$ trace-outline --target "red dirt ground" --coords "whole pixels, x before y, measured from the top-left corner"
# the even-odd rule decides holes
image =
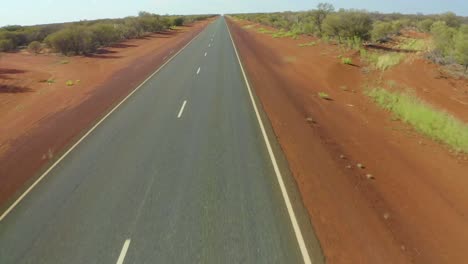
[[[0,137],[0,207],[17,192],[47,163],[52,161],[68,145],[95,122],[114,105],[123,98],[157,68],[193,38],[212,20],[210,19],[171,31],[149,35],[143,39],[126,41],[103,50],[99,54],[89,57],[61,57],[57,55],[32,55],[25,52],[0,54]],[[66,85],[67,80],[80,82],[71,87]],[[53,79],[54,83],[49,84],[44,81]]]
[[[449,149],[418,134],[405,124],[391,120],[391,114],[381,110],[363,94],[363,86],[372,75],[363,73],[362,67],[345,65],[336,57],[340,54],[338,47],[320,43],[312,47],[299,47],[298,43],[307,43],[315,39],[302,36],[299,40],[285,39],[275,39],[252,28],[242,28],[249,22],[228,20],[229,24],[250,80],[271,122],[297,182],[328,263],[465,263],[468,258],[468,191],[468,156],[452,153]],[[449,80],[438,79],[433,70],[435,66],[416,60],[389,71],[386,75],[394,80],[412,86],[417,91],[430,90],[425,99],[449,110],[466,121],[468,109],[448,100],[452,97],[465,101],[461,91],[454,91]],[[326,92],[333,100],[325,100],[318,97],[317,92]],[[467,80],[455,85],[459,90],[466,89]],[[357,168],[358,163],[364,164],[365,168]],[[371,174],[374,179],[369,179],[366,174]]]

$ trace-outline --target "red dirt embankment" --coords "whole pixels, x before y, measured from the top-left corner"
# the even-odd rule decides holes
[[[0,207],[16,192],[23,187],[28,180],[47,163],[54,159],[61,151],[114,105],[123,98],[155,70],[198,34],[213,19],[210,19],[174,30],[150,35],[142,39],[126,41],[105,49],[98,54],[88,57],[62,57],[55,55],[32,55],[25,52],[0,54]],[[75,82],[73,86],[65,85],[68,80]]]
[[[359,65],[343,65],[337,56],[341,54],[337,47],[320,43],[312,47],[298,47],[299,43],[307,43],[315,39],[302,37],[298,40],[286,39],[274,39],[269,35],[258,33],[255,28],[242,28],[247,22],[228,20],[230,28],[251,82],[271,122],[297,182],[328,263],[464,263],[468,258],[468,191],[468,164],[467,157],[450,152],[447,148],[416,133],[408,126],[398,121],[392,121],[390,114],[380,109],[363,94],[363,85],[369,82],[367,76]],[[423,68],[404,66],[388,73],[391,77],[415,87],[428,84],[433,81],[424,79],[430,74]],[[452,111],[466,118],[468,109],[458,108]],[[320,99],[318,92],[328,93],[331,100]],[[439,98],[440,104],[448,109],[453,106]],[[440,96],[452,92],[440,90]],[[365,168],[358,168],[358,164],[362,164]],[[360,60],[353,57],[353,62]]]

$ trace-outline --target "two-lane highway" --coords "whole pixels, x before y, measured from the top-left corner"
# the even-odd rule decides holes
[[[278,183],[277,174],[255,110],[224,18],[220,18],[210,25],[194,40],[97,126],[44,177],[0,222],[0,263],[273,263],[308,263],[307,249],[301,247],[302,237],[287,202],[284,191]]]

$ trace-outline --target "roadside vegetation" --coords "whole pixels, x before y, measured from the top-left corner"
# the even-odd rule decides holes
[[[232,15],[237,19],[246,20],[264,26],[260,31],[275,37],[290,37],[297,38],[302,35],[317,37],[311,44],[303,43],[297,45],[301,47],[312,46],[320,42],[338,46],[342,55],[337,56],[343,65],[352,65],[353,61],[349,56],[353,54],[359,54],[360,60],[367,65],[366,69],[371,69],[383,72],[397,65],[416,54],[441,65],[454,65],[464,69],[466,75],[468,68],[468,18],[460,17],[451,12],[435,15],[423,15],[384,14],[359,10],[336,9],[330,4],[320,3],[315,10],[301,12],[265,13]],[[376,88],[366,92],[373,101],[383,108],[393,113],[395,117],[411,125],[418,131],[437,141],[447,144],[458,151],[468,153],[468,125],[445,112],[437,109],[424,102],[413,94],[381,88]],[[326,93],[320,92],[318,96],[327,101],[330,97]],[[255,24],[244,27],[248,29],[255,29]],[[343,92],[349,89],[345,86],[341,86]],[[278,30],[273,31],[265,26],[273,27]],[[384,75],[379,74],[380,78]]]
[[[385,70],[403,61],[406,55],[397,52],[426,52],[426,57],[439,64],[461,64],[467,72],[468,68],[468,18],[458,16],[450,12],[434,15],[424,15],[420,14],[408,15],[395,13],[391,14],[385,14],[360,10],[347,10],[343,9],[335,10],[333,5],[326,3],[320,3],[315,10],[301,12],[263,13],[231,15],[238,19],[246,20],[278,29],[274,31],[263,28],[257,30],[262,33],[269,34],[276,38],[290,37],[297,38],[301,35],[315,36],[325,43],[337,44],[345,48],[360,51],[362,59],[372,64],[376,69]],[[431,36],[424,39],[420,38],[402,37],[405,31],[414,32]],[[395,55],[387,51],[392,48]],[[397,38],[398,43],[390,43]],[[250,29],[253,26],[245,26]]]
[[[390,111],[398,118],[414,127],[418,131],[435,140],[449,145],[457,151],[468,153],[468,125],[449,114],[443,111],[434,108],[413,95],[402,92],[394,92],[381,88],[376,88],[367,92],[367,95],[371,97],[378,105],[385,109]]]
[[[204,20],[214,15],[180,16],[162,16],[146,12],[140,12],[138,16],[134,17],[128,17],[121,19],[109,19],[90,21],[83,21],[71,23],[31,26],[26,27],[14,25],[0,28],[0,51],[7,52],[27,47],[29,51],[36,54],[46,49],[68,55],[90,54],[96,52],[99,48],[108,46],[122,41],[128,39],[140,38],[150,33],[158,32],[170,29],[200,20]]]

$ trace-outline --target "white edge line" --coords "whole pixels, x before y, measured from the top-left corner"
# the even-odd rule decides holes
[[[187,102],[187,100],[184,100],[184,101],[180,110],[177,117],[180,118],[182,115]]]
[[[131,241],[132,240],[128,239],[124,242],[124,244],[121,251],[118,259],[116,263],[117,264],[123,264],[125,258]]]
[[[116,110],[137,91],[145,84],[164,67],[176,57],[180,53],[204,32],[205,29],[199,33],[189,42],[154,72],[137,87],[129,94],[109,112],[97,123],[83,136],[71,147],[54,163],[24,192],[0,217],[0,222],[10,213],[43,178],[49,173],[72,151],[88,136],[106,119]]]
[[[282,195],[285,201],[287,209],[300,249],[303,259],[305,264],[311,264],[312,262],[301,231],[296,217],[288,194],[278,165],[274,154],[261,118],[247,77],[244,69],[236,46],[233,39],[229,28],[227,24],[226,24],[236,55],[238,59],[239,63],[245,82],[247,86],[251,101],[253,105],[256,116],[261,129],[262,134],[271,160],[273,165],[276,176],[281,189]]]

